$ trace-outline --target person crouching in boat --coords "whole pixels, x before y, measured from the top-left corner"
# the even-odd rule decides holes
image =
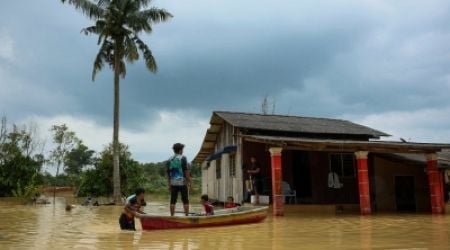
[[[201,196],[201,203],[204,209],[205,213],[206,216],[213,215],[214,215],[214,209],[213,205],[209,202],[209,198],[207,194]]]
[[[127,198],[127,201],[123,211],[119,219],[120,228],[123,230],[131,230],[135,231],[135,223],[134,219],[135,217],[139,218],[142,214],[146,214],[141,210],[145,203],[144,197],[145,195],[145,190],[142,188],[138,188],[135,193],[135,194]]]
[[[230,195],[227,199],[227,200],[224,205],[225,210],[226,209],[230,208],[234,208],[238,207],[238,204],[234,203],[234,198],[231,196]]]

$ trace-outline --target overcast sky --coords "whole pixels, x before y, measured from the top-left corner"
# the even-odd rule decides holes
[[[213,110],[259,112],[262,98],[267,94],[276,101],[276,113],[321,117],[343,118],[372,127],[393,135],[392,141],[402,137],[408,140],[430,142],[450,142],[450,0],[396,0],[312,1],[286,0],[281,1],[243,0],[160,0],[153,3],[157,7],[165,8],[175,16],[170,22],[155,25],[152,35],[141,35],[151,48],[159,66],[159,71],[156,75],[147,71],[142,61],[129,65],[126,79],[121,81],[121,141],[129,145],[135,158],[141,161],[160,161],[169,157],[171,144],[178,141],[185,143],[187,156],[192,159],[198,151]],[[92,22],[68,5],[64,5],[58,0],[2,1],[0,11],[0,115],[16,123],[34,122],[38,125],[44,138],[51,124],[66,123],[91,149],[100,150],[112,139],[112,101],[113,91],[112,72],[107,68],[99,74],[95,82],[91,81],[92,63],[98,48],[95,37],[87,37],[79,31]]]

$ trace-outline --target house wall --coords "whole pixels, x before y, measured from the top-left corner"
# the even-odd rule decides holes
[[[379,212],[391,211],[396,211],[395,188],[395,176],[413,176],[415,181],[416,207],[418,212],[430,212],[430,205],[427,176],[424,170],[425,166],[422,167],[401,162],[401,163],[392,161],[376,156],[373,158],[374,164],[375,192],[375,203],[374,205]]]
[[[353,177],[346,177],[339,179],[343,186],[341,189],[333,189],[328,187],[328,175],[330,171],[329,168],[329,156],[330,152],[322,152],[312,151],[308,152],[311,172],[312,198],[312,204],[357,204],[359,201],[359,196],[356,175]],[[355,163],[355,174],[356,172],[356,161]]]
[[[214,197],[215,197],[217,188],[215,172],[215,161],[213,161],[209,163],[209,166],[206,171],[207,179],[207,189],[205,193],[209,195],[207,196]]]
[[[227,123],[224,123],[220,132],[219,133],[215,146],[215,152],[227,146],[233,145],[237,145],[237,152],[232,154],[224,154],[219,158],[210,162],[208,167],[206,168],[207,162],[202,163],[206,167],[202,171],[202,180],[208,184],[202,184],[202,192],[207,194],[211,198],[225,201],[228,196],[233,196],[236,202],[241,202],[243,198],[242,191],[243,186],[240,180],[242,180],[242,171],[241,167],[242,163],[241,157],[242,139],[238,138],[237,134],[240,133],[234,127]],[[230,176],[230,170],[231,160],[235,160],[236,172],[235,176]],[[216,168],[220,160],[221,168],[221,178],[217,180],[216,172]]]
[[[202,179],[201,186],[201,190],[202,194],[207,194],[208,186],[208,177],[207,162],[203,162],[201,165],[201,181]]]

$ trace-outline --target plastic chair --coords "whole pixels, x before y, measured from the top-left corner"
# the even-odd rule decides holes
[[[297,197],[296,190],[292,190],[287,182],[283,181],[283,195],[285,202],[286,200],[289,205],[294,199],[294,204],[298,203],[297,202]]]

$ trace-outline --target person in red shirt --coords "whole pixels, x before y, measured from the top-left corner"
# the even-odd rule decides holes
[[[207,194],[201,196],[201,204],[202,204],[205,211],[205,215],[207,216],[210,215],[214,215],[214,209],[213,205],[209,202],[209,198]]]
[[[235,208],[239,206],[235,203],[234,202],[234,198],[231,196],[230,195],[227,199],[227,202],[225,202],[224,207],[225,208]]]

